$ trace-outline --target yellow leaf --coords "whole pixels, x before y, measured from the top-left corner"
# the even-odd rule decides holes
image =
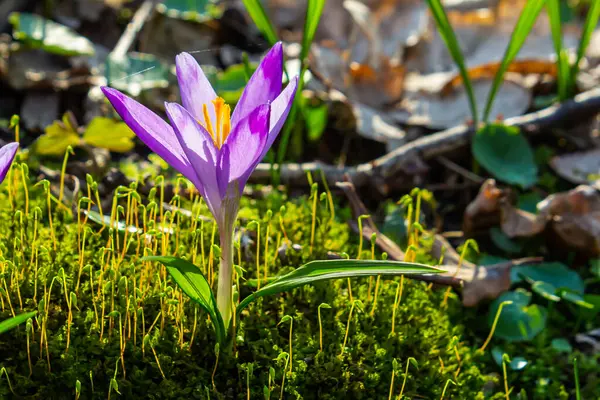
[[[72,124],[65,118],[62,119],[67,123],[57,121],[45,128],[45,133],[38,138],[36,142],[35,148],[38,154],[44,155],[63,156],[69,144],[74,147],[80,145],[80,139],[78,133],[73,128]]]
[[[133,131],[123,122],[116,122],[109,118],[101,117],[96,117],[89,124],[83,136],[83,140],[86,144],[107,149],[116,152],[127,152],[133,149],[135,145],[132,139],[135,135]]]

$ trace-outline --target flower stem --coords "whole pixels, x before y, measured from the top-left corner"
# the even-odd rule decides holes
[[[219,227],[221,254],[220,267],[218,277],[217,300],[217,307],[222,316],[225,327],[228,327],[231,318],[233,305],[232,300],[232,283],[234,264],[233,228],[233,224],[226,223]]]

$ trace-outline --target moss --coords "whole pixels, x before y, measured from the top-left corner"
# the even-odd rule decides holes
[[[14,311],[40,309],[30,336],[31,371],[28,362],[27,334],[25,325],[0,337],[0,354],[16,395],[12,393],[3,374],[0,383],[0,398],[62,399],[74,397],[76,380],[82,383],[81,398],[220,399],[245,399],[249,388],[251,398],[269,398],[371,399],[388,397],[395,358],[399,364],[392,393],[397,397],[405,379],[404,395],[410,398],[439,398],[449,378],[457,385],[449,385],[444,397],[463,399],[504,399],[501,371],[487,354],[481,355],[475,352],[485,336],[475,334],[479,321],[471,311],[464,311],[457,296],[451,295],[447,307],[441,307],[445,291],[405,278],[392,334],[392,316],[399,279],[382,279],[376,309],[372,311],[374,279],[351,279],[352,298],[361,300],[364,308],[355,307],[347,326],[351,305],[348,281],[340,280],[297,289],[290,293],[261,299],[243,312],[232,351],[222,348],[217,368],[213,330],[206,316],[176,289],[161,266],[139,261],[144,253],[174,254],[194,259],[202,270],[214,274],[216,264],[210,254],[213,225],[209,220],[196,219],[164,212],[165,224],[146,214],[147,228],[136,233],[116,232],[87,222],[80,227],[67,209],[52,205],[56,250],[49,225],[46,200],[42,187],[30,188],[30,212],[21,225],[16,209],[23,211],[23,191],[13,196],[14,209],[5,195],[0,198],[0,251],[6,262],[1,263],[2,306],[1,319],[10,316],[9,298]],[[260,262],[263,273],[266,233],[269,228],[267,263],[269,277],[296,267],[309,260],[326,258],[328,250],[358,255],[358,240],[344,222],[350,211],[339,207],[332,222],[325,202],[318,201],[315,237],[311,252],[312,202],[305,198],[287,199],[285,194],[273,193],[260,200],[245,198],[240,214],[242,228],[252,219],[261,219]],[[568,375],[564,376],[570,362],[565,358],[557,362],[552,353],[535,354],[540,348],[535,343],[525,348],[533,364],[520,374],[511,373],[509,379],[515,390],[524,388],[532,399],[563,398],[574,392]],[[244,231],[240,252],[245,279],[256,278],[256,227]],[[277,252],[277,243],[285,240],[279,221],[280,214],[288,239],[303,246],[300,251],[288,250],[284,260]],[[597,359],[582,357],[581,374],[597,378]],[[206,207],[181,197],[181,207],[209,217]],[[124,207],[118,219],[136,222],[126,195],[118,203]],[[323,351],[319,351],[318,305],[326,301],[332,308],[322,309]],[[291,350],[293,362],[288,365],[290,323],[277,324],[285,314],[293,317]],[[254,290],[242,280],[240,291],[242,298]],[[33,210],[39,207],[44,217],[35,225]],[[404,376],[408,357],[416,359],[419,369],[411,365]],[[269,208],[275,211],[268,227],[264,216]],[[161,225],[173,229],[171,234],[158,232]],[[551,379],[545,389],[540,389],[540,379]],[[143,210],[139,210],[138,225],[143,226]],[[432,262],[423,253],[418,254],[421,261]],[[341,348],[348,325],[347,346]],[[367,242],[362,255],[370,258]],[[72,292],[78,301],[69,305]],[[597,393],[596,389],[587,387],[588,393]],[[286,212],[278,213],[283,204]]]

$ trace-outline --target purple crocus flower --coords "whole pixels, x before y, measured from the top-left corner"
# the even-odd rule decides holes
[[[2,183],[11,167],[13,161],[17,152],[19,145],[17,142],[13,142],[6,145],[0,148],[0,183]]]
[[[249,81],[233,113],[223,99],[218,97],[195,59],[188,52],[176,56],[176,70],[183,106],[176,103],[165,103],[169,124],[141,104],[112,88],[102,87],[104,93],[124,121],[148,147],[193,183],[202,195],[215,218],[219,228],[222,257],[218,284],[217,303],[226,325],[230,318],[232,309],[233,227],[238,214],[239,201],[244,187],[252,172],[274,142],[286,119],[291,107],[297,87],[297,76],[282,90],[283,52],[281,43],[277,43],[266,55]]]

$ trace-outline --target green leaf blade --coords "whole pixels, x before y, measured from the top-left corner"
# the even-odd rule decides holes
[[[303,98],[301,102],[301,110],[306,126],[308,140],[312,142],[318,141],[322,136],[327,125],[329,109],[328,105],[325,103],[315,106],[310,105],[310,100]]]
[[[0,322],[0,334],[4,333],[12,329],[28,320],[30,318],[34,317],[37,313],[37,311],[32,311],[32,312],[20,314],[12,318]]]
[[[592,34],[597,26],[600,15],[600,2],[596,0],[590,2],[591,4],[590,8],[587,13],[586,19],[578,48],[575,62],[571,71],[571,82],[574,86],[579,70],[579,65],[591,40]]]
[[[278,37],[273,25],[265,11],[262,5],[260,0],[242,0],[243,3],[248,13],[260,31],[265,37],[271,46],[278,42]]]
[[[300,60],[304,60],[307,57],[322,15],[326,0],[308,0],[302,45]]]
[[[484,111],[483,118],[484,123],[488,121],[493,102],[504,77],[505,73],[525,42],[540,12],[544,5],[546,0],[529,0],[525,4],[514,29],[511,38],[499,67],[494,78],[488,97]]]
[[[317,260],[306,264],[292,272],[277,279],[268,285],[248,296],[238,305],[237,310],[238,314],[253,301],[260,297],[281,293],[304,285],[326,280],[334,279],[382,275],[399,275],[422,274],[439,273],[444,271],[437,268],[421,264],[395,261],[373,260]]]
[[[512,303],[505,305],[500,315],[494,336],[510,342],[527,341],[531,340],[541,332],[546,327],[547,319],[547,312],[546,308],[535,304],[531,305],[531,293],[522,289],[518,289],[514,291],[506,292],[493,302],[488,313],[488,325],[492,326],[496,314],[501,303],[505,301],[512,301]]]
[[[210,286],[198,267],[186,260],[171,256],[148,256],[141,259],[145,261],[157,261],[163,264],[180,289],[203,309],[209,314],[214,324],[219,343],[223,343],[225,338],[225,327],[220,312],[218,311],[216,302]]]
[[[568,55],[566,51],[563,47],[562,36],[562,24],[560,10],[560,4],[559,0],[548,0],[547,9],[551,27],[551,31],[555,53],[556,53],[557,57],[556,63],[557,67],[557,81],[559,100],[564,101],[569,97],[571,91],[570,84],[570,66],[568,62]]]
[[[431,11],[441,36],[446,45],[453,60],[459,69],[460,74],[464,83],[467,94],[472,116],[474,126],[478,126],[478,113],[477,106],[471,81],[464,60],[464,58],[454,31],[451,26],[443,6],[441,0],[427,0],[427,2]]]

